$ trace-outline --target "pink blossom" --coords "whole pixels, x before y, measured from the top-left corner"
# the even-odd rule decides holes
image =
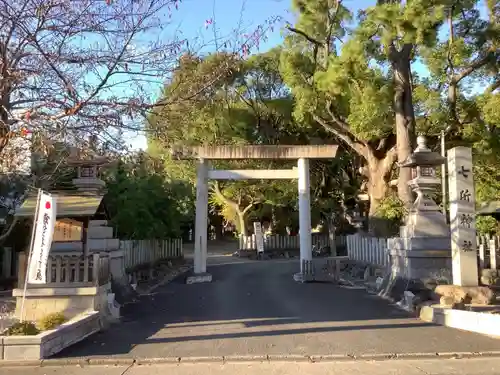
[[[208,30],[209,25],[212,25],[213,23],[213,19],[211,18],[206,20],[204,25],[206,30],[207,28]]]

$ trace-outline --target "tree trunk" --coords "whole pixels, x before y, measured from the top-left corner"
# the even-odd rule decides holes
[[[243,211],[238,211],[237,214],[237,218],[238,224],[237,222],[239,234],[243,236],[247,236],[248,234],[245,217],[246,213],[242,212]]]
[[[369,212],[369,217],[371,218],[376,216],[379,207],[383,199],[387,196],[389,189],[389,183],[386,179],[379,165],[375,165],[374,167],[368,169],[368,182],[367,187],[369,198],[370,205]]]
[[[213,186],[213,190],[216,195],[227,205],[232,208],[236,215],[236,220],[235,224],[236,228],[240,235],[247,236],[248,230],[247,232],[246,221],[245,219],[248,212],[254,207],[257,202],[250,202],[246,207],[242,208],[239,203],[225,196],[221,191],[217,182],[215,182]]]
[[[378,210],[382,201],[388,194],[390,188],[389,184],[390,174],[397,156],[397,151],[395,147],[391,147],[382,159],[375,157],[374,153],[370,152],[368,155],[367,164],[364,169],[364,175],[368,178],[367,189],[370,201],[369,214],[369,228],[370,232],[375,233],[383,232],[386,226],[386,222],[383,222],[383,219],[377,219],[378,214]]]
[[[412,80],[410,62],[410,56],[413,46],[411,45],[405,45],[401,51],[393,53],[392,64],[394,72],[394,80],[395,90],[394,99],[395,119],[397,143],[397,154],[399,163],[404,162],[412,152],[413,139],[415,135],[415,117],[412,98]],[[411,168],[400,168],[398,182],[398,196],[407,207],[414,201],[408,183],[411,179]]]
[[[331,256],[335,256],[339,255],[337,252],[335,235],[336,237],[335,218],[335,214],[331,213],[333,214],[328,215],[327,218],[327,230],[329,239],[330,253]]]
[[[271,208],[271,215],[270,232],[271,234],[275,234],[277,231],[279,223],[279,221],[278,217],[276,213],[276,207],[273,205]]]

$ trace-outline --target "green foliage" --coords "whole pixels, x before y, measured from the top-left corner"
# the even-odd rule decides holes
[[[282,65],[281,69],[285,82],[291,89],[297,102],[294,114],[300,120],[312,115],[318,116],[326,120],[334,133],[342,135],[347,133],[356,139],[367,141],[383,138],[393,131],[394,119],[393,107],[394,87],[392,69],[387,69],[393,48],[400,49],[404,44],[428,46],[434,45],[437,37],[437,29],[444,19],[444,2],[425,0],[407,2],[403,5],[398,2],[381,2],[360,12],[357,26],[351,32],[348,26],[353,14],[339,1],[331,0],[293,0],[293,8],[298,11],[298,18],[286,41],[287,47],[282,55]],[[339,126],[339,119],[346,123]],[[427,12],[431,6],[434,12]]]
[[[221,53],[207,56],[203,59],[192,59],[180,62],[179,68],[165,92],[175,89],[176,95],[187,95],[196,89],[198,79],[203,80],[206,76],[219,78],[207,90],[203,90],[181,105],[164,106],[158,114],[150,118],[150,127],[155,135],[150,140],[151,152],[164,158],[167,168],[166,174],[173,180],[182,180],[193,186],[195,182],[195,167],[193,162],[172,160],[168,155],[169,148],[179,145],[261,144],[298,143],[307,135],[299,125],[293,121],[291,114],[293,104],[286,89],[282,83],[278,68],[280,51],[272,50],[264,54],[254,56],[246,61],[234,61],[233,56]],[[239,219],[244,210],[246,217],[260,205],[279,205],[282,201],[296,199],[296,190],[294,181],[254,181],[250,183],[243,181],[227,182],[219,184],[221,194],[217,195],[212,191],[210,201],[212,212],[221,213],[227,220],[240,226]],[[245,161],[221,161],[211,163],[215,169],[268,169],[292,166],[287,162],[247,160]],[[176,82],[189,75],[192,84],[173,86]],[[230,69],[221,76],[218,63]]]
[[[56,312],[47,315],[40,319],[37,323],[38,328],[43,331],[55,329],[66,321],[67,321],[67,319],[62,312]]]
[[[490,216],[477,216],[476,221],[476,226],[478,233],[483,234],[496,235],[500,235],[500,226],[498,221],[494,218]]]
[[[375,211],[374,215],[370,217],[369,226],[374,235],[382,237],[390,237],[399,235],[399,229],[402,224],[404,219],[408,213],[407,209],[402,200],[400,200],[396,194],[388,194],[380,203]]]
[[[393,195],[389,195],[383,200],[381,202],[376,212],[376,217],[389,220],[395,222],[401,223],[402,219],[406,216],[407,210],[402,202],[397,196]]]
[[[5,334],[7,336],[32,336],[36,335],[40,333],[40,331],[36,326],[34,323],[25,321],[23,322],[19,322],[15,323],[10,327],[7,330]]]
[[[381,195],[389,191],[389,196],[380,202],[378,196],[370,200],[373,207],[380,203],[376,216],[398,223],[405,214],[400,201],[393,197],[388,181],[397,177],[395,150],[397,136],[395,129],[397,101],[404,88],[399,85],[402,72],[409,75],[404,95],[403,128],[415,122],[419,133],[434,137],[447,128],[447,147],[462,145],[473,147],[477,197],[479,202],[499,198],[500,164],[499,96],[498,91],[499,9],[495,2],[487,2],[487,19],[480,10],[481,2],[474,0],[455,2],[444,0],[381,1],[360,11],[354,24],[352,11],[342,2],[335,0],[292,0],[292,7],[297,16],[294,25],[289,27],[283,46],[241,61],[231,54],[217,53],[203,57],[185,55],[164,90],[162,110],[149,117],[149,126],[154,135],[150,140],[150,153],[163,157],[168,181],[181,180],[192,189],[195,176],[194,163],[190,161],[174,161],[168,155],[168,148],[178,145],[341,143],[344,160],[311,162],[311,178],[313,193],[312,217],[316,220],[344,212],[345,200],[354,199],[367,187],[384,185],[386,189],[377,189]],[[276,213],[278,208],[292,212],[297,207],[296,186],[292,181],[255,181],[251,182],[221,182],[219,196],[213,192],[210,201],[213,212],[222,213],[228,220],[238,225],[244,210],[246,217]],[[287,163],[255,161],[214,162],[214,168],[289,168]],[[362,184],[358,169],[368,166],[362,170],[368,180]]]
[[[384,158],[391,146],[390,140],[395,128],[395,105],[400,87],[396,85],[404,64],[412,64],[409,74],[411,82],[405,95],[402,111],[407,121],[412,122],[413,112],[404,108],[413,106],[417,131],[434,137],[447,128],[447,146],[462,145],[473,147],[475,158],[476,189],[479,201],[498,196],[500,177],[498,173],[499,138],[499,72],[500,30],[498,2],[490,1],[486,4],[476,0],[469,0],[451,3],[447,0],[379,1],[373,6],[360,10],[356,24],[351,23],[351,13],[342,2],[334,0],[296,0],[291,2],[298,15],[286,38],[280,68],[284,81],[290,88],[295,100],[294,115],[298,121],[314,121],[331,133],[369,164]],[[379,176],[367,174],[369,187]],[[381,149],[380,144],[389,145]]]
[[[164,176],[163,171],[164,166],[162,161],[141,153],[133,156],[127,160],[120,161],[117,167],[108,177],[108,192],[106,197],[112,218],[112,222],[117,229],[119,238],[136,239],[158,239],[178,237],[184,225],[192,219],[194,213],[192,188],[181,181],[170,181]]]

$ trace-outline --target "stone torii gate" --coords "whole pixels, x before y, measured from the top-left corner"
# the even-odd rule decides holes
[[[187,283],[211,282],[212,276],[206,271],[207,255],[208,190],[208,180],[277,179],[298,179],[299,205],[299,223],[301,274],[303,273],[303,260],[312,260],[311,224],[310,193],[309,159],[330,159],[335,158],[338,147],[337,145],[312,145],[302,146],[268,145],[250,146],[203,146],[185,147],[181,149],[174,149],[172,153],[173,157],[182,160],[190,159],[197,160],[196,207],[195,234],[194,275],[188,278]],[[297,168],[273,170],[214,170],[209,167],[209,160],[246,160],[248,159],[298,160]]]

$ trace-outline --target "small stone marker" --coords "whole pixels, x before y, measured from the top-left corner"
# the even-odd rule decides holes
[[[256,243],[257,251],[259,254],[264,252],[264,239],[262,231],[262,226],[260,222],[255,222],[253,223],[254,227],[254,231]]]
[[[448,151],[448,171],[451,237],[452,267],[453,284],[461,286],[478,286],[478,274],[477,257],[476,228],[475,217],[475,197],[473,176],[472,153],[470,148],[462,147],[457,147]]]

